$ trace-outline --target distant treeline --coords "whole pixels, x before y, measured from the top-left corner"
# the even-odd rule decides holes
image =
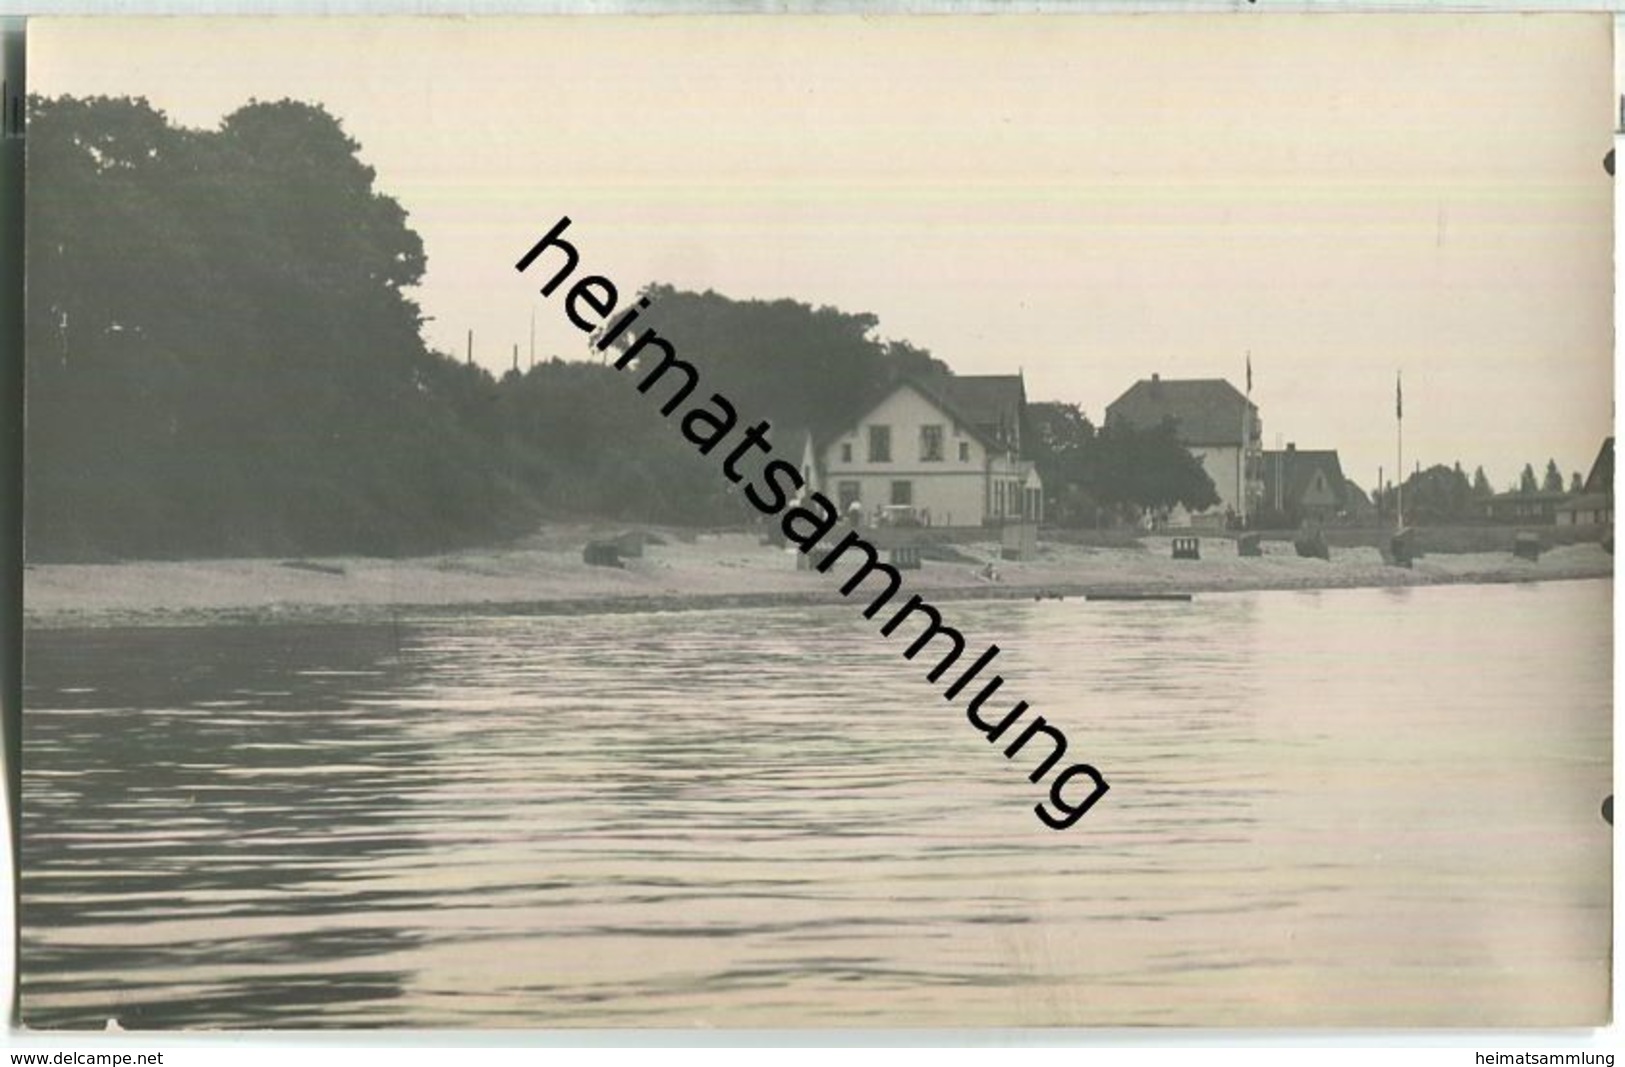
[[[611,362],[549,360],[499,378],[426,347],[420,309],[407,294],[425,272],[425,251],[399,203],[381,191],[339,121],[319,106],[291,101],[248,103],[209,131],[177,127],[143,99],[32,99],[29,128],[26,553],[31,561],[318,553],[405,554],[502,539],[549,517],[724,525],[755,515],[736,488],[665,423]],[[776,450],[788,455],[803,432],[824,435],[841,428],[901,376],[950,370],[909,343],[878,338],[876,317],[786,301],[739,301],[652,285],[642,322],[674,340],[752,420],[769,419]],[[1027,435],[1061,515],[1096,523],[1105,510],[1211,501],[1212,484],[1168,431],[1096,431],[1073,405],[1034,405]]]

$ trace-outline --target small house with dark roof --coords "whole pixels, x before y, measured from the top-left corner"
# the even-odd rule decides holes
[[[1569,497],[1554,507],[1554,521],[1556,525],[1607,525],[1613,523],[1613,494],[1598,494],[1583,493]]]
[[[1554,512],[1556,525],[1607,525],[1613,522],[1614,437],[1605,439],[1582,486],[1581,492],[1556,505]]]
[[[1106,408],[1105,423],[1121,422],[1139,429],[1151,429],[1171,419],[1178,439],[1203,465],[1219,497],[1219,505],[1194,515],[1177,514],[1170,520],[1176,524],[1223,525],[1229,515],[1240,519],[1256,513],[1263,497],[1262,467],[1262,430],[1257,405],[1225,379],[1164,380],[1156,374],[1137,382]]]
[[[1039,521],[1042,517],[1042,484],[1035,467],[1024,451],[1022,436],[1026,399],[1023,377],[1019,375],[962,376],[942,374],[901,379],[848,424],[816,445],[816,486],[848,515],[858,510],[868,522],[878,515],[940,526],[972,526],[1009,521]]]
[[[1260,513],[1265,519],[1292,527],[1308,524],[1320,525],[1336,521],[1347,511],[1349,502],[1348,488],[1337,450],[1299,450],[1293,442],[1284,449],[1263,451],[1263,506]]]
[[[1570,499],[1569,494],[1558,491],[1539,491],[1533,492],[1511,491],[1485,498],[1478,503],[1483,517],[1493,522],[1526,525],[1551,525],[1557,522],[1557,508]]]

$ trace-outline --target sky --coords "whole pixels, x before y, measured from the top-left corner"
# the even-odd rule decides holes
[[[471,329],[478,361],[497,372],[528,359],[534,311],[538,357],[592,358],[583,336],[513,263],[563,215],[587,270],[631,291],[654,281],[741,298],[789,299],[877,315],[880,335],[922,346],[963,374],[1024,373],[1029,399],[1076,402],[1092,419],[1140,377],[1226,378],[1243,388],[1249,352],[1266,447],[1338,448],[1347,475],[1366,488],[1396,467],[1395,383],[1404,372],[1404,468],[1459,461],[1508,489],[1525,463],[1585,473],[1613,422],[1613,183],[1601,166],[1617,121],[1608,15],[1237,15],[556,17],[521,19],[49,19],[28,26],[31,92],[144,96],[180,124],[209,128],[251,98],[316,100],[338,117],[425,242],[429,269],[417,292],[432,345],[461,357]]]

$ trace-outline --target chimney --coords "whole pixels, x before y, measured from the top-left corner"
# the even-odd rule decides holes
[[[1160,382],[1160,374],[1157,372],[1153,372],[1151,379],[1152,383],[1156,383]]]
[[[1295,442],[1289,442],[1286,447],[1286,451],[1289,453],[1295,453],[1296,449]]]

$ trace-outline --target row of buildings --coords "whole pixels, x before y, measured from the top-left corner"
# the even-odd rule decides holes
[[[1169,518],[1170,525],[1204,527],[1238,524],[1279,528],[1374,521],[1378,506],[1346,475],[1337,449],[1300,449],[1294,441],[1274,450],[1262,447],[1262,422],[1256,404],[1224,379],[1163,380],[1156,374],[1137,383],[1106,408],[1106,422],[1121,420],[1142,429],[1172,419],[1181,441],[1201,463],[1213,481],[1221,502],[1196,515],[1177,510]]]
[[[1022,440],[1027,401],[1023,376],[938,376],[904,379],[835,434],[819,439],[804,435],[801,464],[804,480],[849,513],[860,513],[869,521],[911,521],[929,525],[974,526],[1014,521],[1044,521],[1045,489],[1029,442]],[[1335,449],[1263,449],[1260,411],[1248,396],[1224,379],[1163,380],[1157,373],[1134,384],[1105,408],[1105,420],[1148,430],[1171,419],[1180,442],[1198,459],[1215,486],[1219,504],[1195,513],[1176,508],[1164,518],[1169,526],[1219,528],[1239,524],[1287,527],[1372,519],[1374,506],[1345,475]],[[1612,522],[1612,438],[1608,439],[1582,494],[1535,502],[1509,494],[1486,501],[1483,517],[1491,521]],[[1533,504],[1539,515],[1521,513]]]

